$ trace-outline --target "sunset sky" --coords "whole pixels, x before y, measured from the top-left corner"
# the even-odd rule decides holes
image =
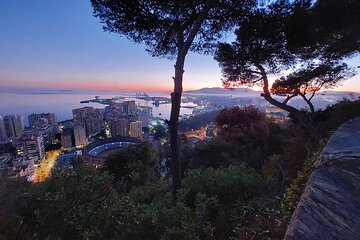
[[[174,63],[170,60],[155,58],[146,53],[143,45],[135,44],[123,37],[103,31],[98,19],[92,16],[92,8],[89,0],[65,0],[61,1],[49,0],[0,0],[0,82],[1,88],[32,88],[55,89],[70,89],[150,91],[171,91],[172,85],[173,67]],[[202,56],[191,52],[187,57],[184,75],[185,79],[184,86],[185,90],[207,87],[221,86],[221,73],[217,64],[211,56]],[[337,90],[360,91],[360,77],[358,76],[345,82]],[[360,66],[360,57],[349,61],[352,66]]]

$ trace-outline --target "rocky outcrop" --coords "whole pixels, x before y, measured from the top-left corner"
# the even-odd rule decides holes
[[[343,239],[345,240],[360,239],[360,118],[357,118],[344,124],[337,130],[323,150],[321,156],[315,164],[315,169],[311,175],[306,188],[296,209],[293,214],[284,239],[305,240],[303,239],[339,240]]]

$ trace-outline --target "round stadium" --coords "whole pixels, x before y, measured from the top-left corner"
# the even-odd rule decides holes
[[[125,137],[121,137],[117,136],[115,137],[114,137],[98,141],[91,143],[83,148],[82,157],[86,164],[93,165],[97,167],[99,167],[103,166],[108,156],[111,152],[114,152],[120,149],[120,148],[127,147],[132,144],[141,142],[139,139],[135,138]]]

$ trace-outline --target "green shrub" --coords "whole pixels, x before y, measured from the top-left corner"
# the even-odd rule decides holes
[[[216,196],[223,202],[230,202],[240,198],[246,200],[250,199],[250,198],[259,194],[264,188],[266,184],[265,180],[253,169],[243,164],[240,165],[230,166],[228,168],[215,170],[216,169],[208,168],[204,170],[197,169],[188,171],[187,175],[183,181],[183,188],[188,189],[190,192],[195,194],[199,192],[207,194],[209,196]]]

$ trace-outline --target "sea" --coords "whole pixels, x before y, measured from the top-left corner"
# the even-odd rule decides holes
[[[24,91],[12,92],[0,92],[0,116],[16,114],[23,115],[25,126],[28,126],[28,118],[27,116],[33,113],[51,112],[56,114],[59,122],[65,120],[72,119],[72,109],[74,109],[86,106],[91,106],[95,108],[105,108],[107,105],[96,103],[87,103],[83,104],[79,101],[94,99],[96,95],[105,98],[111,98],[119,96],[126,98],[123,100],[136,100],[136,105],[147,106],[151,106],[153,109],[153,116],[165,119],[169,119],[170,116],[171,104],[161,104],[157,107],[153,105],[151,101],[140,100],[136,98],[136,92],[121,92],[119,91],[115,92],[111,91],[101,92],[91,91],[93,92],[77,91],[46,91],[42,90],[40,91],[34,91],[28,92]],[[170,97],[170,93],[163,93],[149,92],[148,95],[154,97]],[[181,108],[180,115],[188,115],[192,114],[193,109],[189,108]]]

